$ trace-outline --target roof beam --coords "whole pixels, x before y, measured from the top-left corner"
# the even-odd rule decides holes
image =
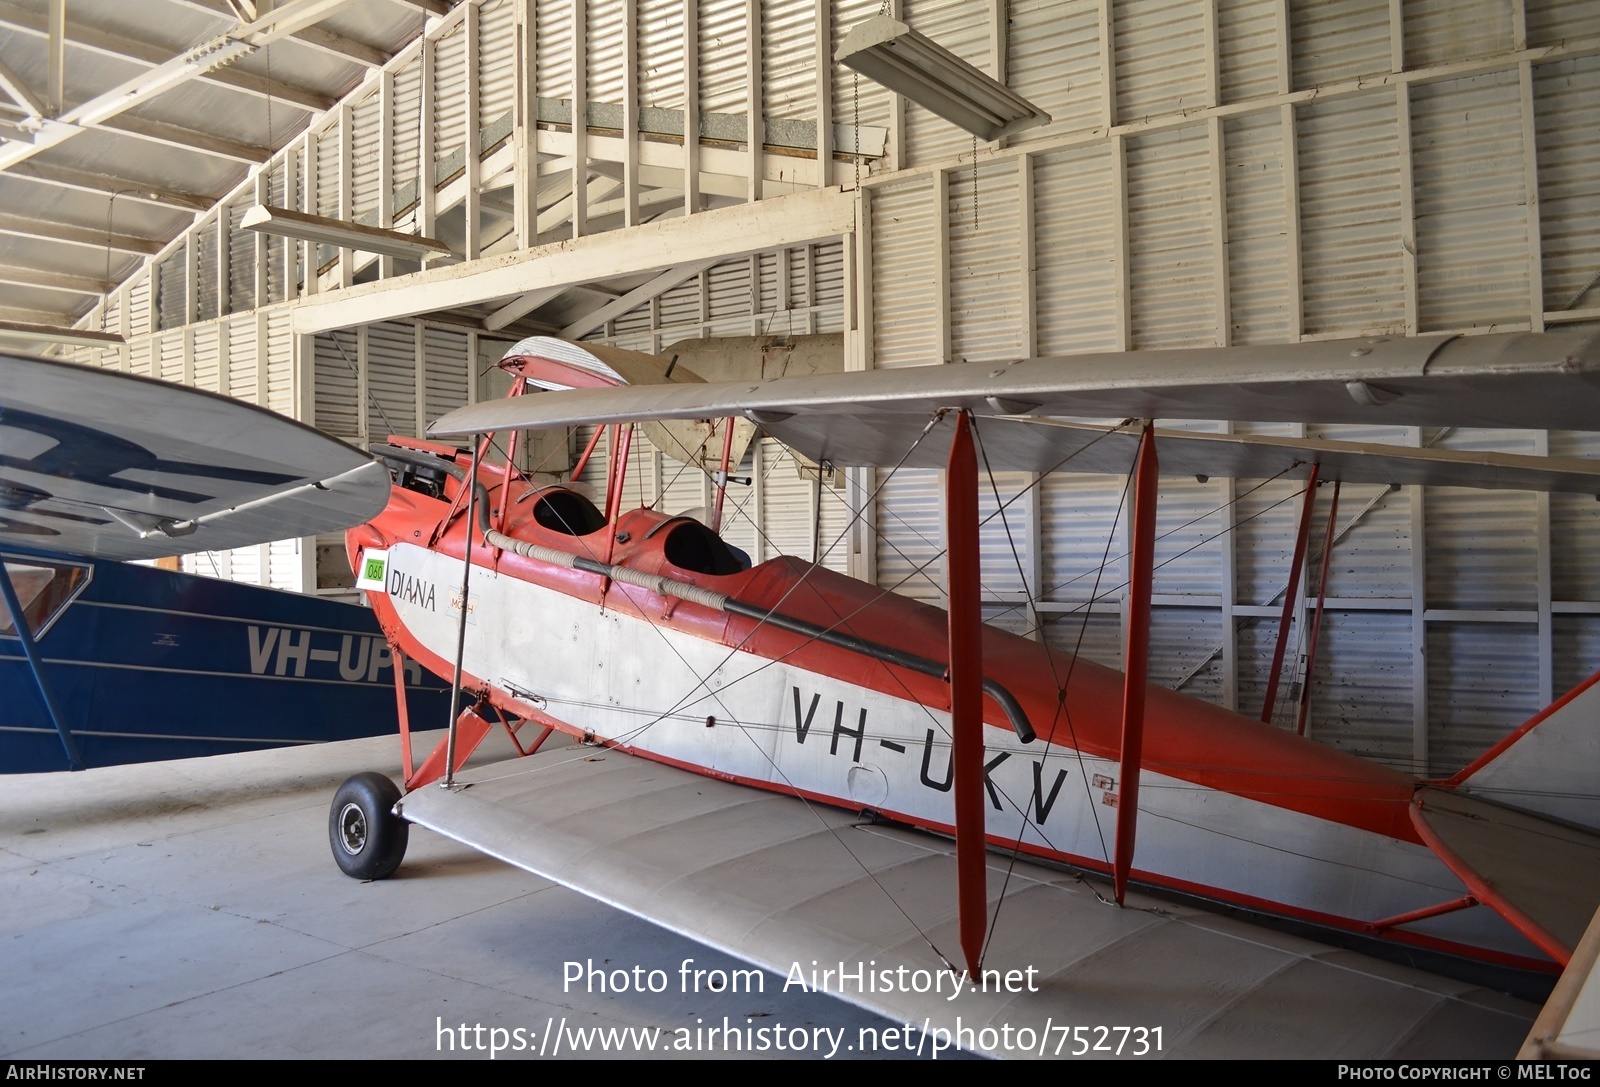
[[[0,139],[29,143],[33,142],[34,132],[31,127],[27,127],[21,122],[6,118],[0,118]]]
[[[578,339],[602,325],[607,321],[628,312],[715,265],[721,259],[713,257],[669,268],[639,287],[609,302],[562,329],[560,336],[567,339]]]
[[[29,89],[19,76],[0,61],[0,87],[20,106],[27,110],[31,116],[41,118],[49,114],[49,107]]]
[[[143,182],[64,167],[29,161],[14,165],[1,176],[27,180],[182,210],[197,212],[208,211],[220,197],[177,191]]]
[[[0,214],[0,233],[80,245],[103,251],[107,249],[133,254],[154,255],[166,244],[164,240],[112,233],[101,230],[41,220],[34,217]]]
[[[91,296],[101,296],[115,285],[92,277],[66,274],[22,267],[0,265],[0,284],[46,289]]]
[[[393,0],[397,5],[422,12],[426,15],[442,16],[450,12],[452,5],[441,0]]]
[[[636,210],[642,213],[661,205],[681,205],[683,198],[682,190],[677,188],[657,188],[647,190],[639,194],[635,204]],[[598,201],[590,206],[590,216],[597,219],[609,214],[620,213],[626,211],[626,197],[617,199]]]
[[[488,331],[498,331],[544,305],[566,291],[566,286],[555,286],[542,288],[524,293],[488,316],[483,323],[483,328]]]
[[[273,153],[270,149],[240,142],[167,123],[123,114],[103,121],[97,127],[107,130],[134,136],[165,145],[219,157],[251,165],[258,165],[267,161]]]
[[[536,218],[535,234],[542,234],[570,221],[573,217],[575,204],[570,189],[570,178],[567,193],[547,208],[539,212]],[[586,187],[586,201],[596,201],[610,196],[623,186],[621,182],[604,176],[589,178]]]
[[[368,68],[382,68],[392,56],[381,49],[320,28],[308,27],[289,36],[296,42]]]
[[[354,0],[290,0],[261,15],[253,21],[235,28],[228,33],[261,48],[282,38],[292,38],[299,42],[369,67],[380,68],[394,56],[379,48],[315,26],[342,8],[350,5]],[[231,6],[225,9],[231,14]]]
[[[119,335],[70,327],[71,317],[67,315],[33,314],[29,311],[0,310],[0,340],[38,341],[96,346],[110,346],[127,342]]]
[[[233,25],[225,32],[195,46],[144,73],[60,114],[59,118],[47,121],[32,145],[14,141],[0,148],[0,170],[73,138],[85,128],[102,125],[170,89],[210,73],[247,54],[296,33],[309,30],[314,23],[326,18],[352,0],[289,0],[283,6],[250,23]],[[265,156],[257,157],[253,148],[243,151],[245,144],[213,140],[208,151],[251,163],[265,161]],[[165,126],[169,136],[185,130]],[[153,123],[139,120],[149,134]],[[56,11],[59,0],[52,0],[52,12]]]
[[[514,214],[515,208],[510,196],[506,195],[504,190],[498,190],[493,193],[479,192],[479,199],[480,208],[489,209],[509,215]]]
[[[351,0],[290,0],[278,9],[247,24],[230,28],[228,35],[247,30],[246,36],[253,44],[262,45],[267,41],[289,37],[300,43],[367,67],[382,67],[391,57],[380,49],[310,25],[326,17]],[[183,6],[230,20],[236,20],[239,14],[227,0],[173,0]],[[303,17],[295,16],[292,9],[299,9],[310,13]],[[263,27],[269,32],[266,38],[259,32]]]
[[[46,331],[53,332],[69,327],[77,318],[71,314],[53,313],[10,307],[0,307],[0,333],[16,331]]]
[[[330,108],[337,99],[320,92],[226,67],[198,76],[204,82],[228,87],[261,97],[292,104],[320,112]],[[66,43],[101,55],[156,67],[171,58],[170,47],[120,34],[112,34],[73,22],[67,26]],[[45,39],[50,35],[46,17],[22,8],[7,0],[0,0],[0,26]]]
[[[473,305],[545,287],[607,279],[715,257],[719,259],[839,237],[855,229],[854,194],[830,187],[700,213],[688,218],[660,219],[628,230],[590,235],[372,283],[360,284],[301,300],[292,311],[294,332],[304,334]]]
[[[202,81],[247,93],[263,99],[295,105],[318,113],[325,112],[337,103],[337,98],[314,90],[273,80],[232,67],[228,67],[211,72],[202,77]]]
[[[49,116],[54,117],[66,109],[65,86],[65,69],[66,33],[65,0],[48,0],[47,89],[50,102]]]

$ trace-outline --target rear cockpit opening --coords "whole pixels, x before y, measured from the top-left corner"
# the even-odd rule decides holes
[[[743,552],[730,546],[703,524],[693,520],[686,519],[676,523],[669,531],[663,545],[664,555],[670,563],[684,570],[716,576],[738,573],[751,567],[750,559]]]

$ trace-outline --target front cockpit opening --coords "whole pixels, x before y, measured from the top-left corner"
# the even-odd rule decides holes
[[[535,522],[545,529],[571,536],[587,536],[606,526],[605,517],[596,506],[583,495],[561,488],[550,488],[539,492],[533,511]]]
[[[664,554],[668,561],[679,568],[693,572],[717,576],[738,573],[750,567],[750,558],[726,543],[706,526],[696,521],[686,519],[674,525],[669,531],[663,546]]]

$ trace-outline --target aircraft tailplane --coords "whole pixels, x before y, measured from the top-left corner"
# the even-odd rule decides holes
[[[1600,671],[1519,727],[1445,784],[1447,788],[1600,831],[1600,717]]]

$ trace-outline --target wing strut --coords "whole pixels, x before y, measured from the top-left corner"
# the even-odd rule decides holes
[[[1307,651],[1296,730],[1298,735],[1305,735],[1305,731],[1311,696],[1317,645],[1325,611],[1326,591],[1340,495],[1341,480],[1335,479],[1323,546],[1315,618],[1312,625]]]
[[[606,425],[597,425],[584,449],[571,471],[569,478],[569,483],[576,483],[578,480],[601,439],[606,431]]]
[[[402,764],[405,782],[409,783],[414,775],[414,765],[408,704],[405,688],[405,667],[406,659],[400,646],[390,643],[391,660],[393,666],[397,705],[397,711],[402,757]]]
[[[0,595],[10,616],[13,630],[21,645],[41,698],[62,742],[71,771],[83,770],[85,766],[77,746],[75,736],[67,725],[64,717],[44,676],[42,661],[24,610],[21,605],[9,572],[0,561]]]
[[[1294,552],[1280,620],[1280,625],[1260,719],[1264,723],[1271,724],[1281,669],[1283,665],[1294,605],[1299,588],[1299,580],[1304,561],[1315,502],[1315,492],[1320,464],[1312,463],[1302,505]]]
[[[607,537],[605,555],[609,563],[616,545],[616,528],[621,506],[633,431],[633,424],[620,424],[613,427],[610,448],[611,461],[608,465],[607,495],[605,516],[610,529]]]
[[[497,517],[492,519],[499,530],[503,532],[508,521],[510,507],[513,503],[511,483],[514,477],[519,474],[516,465],[516,455],[519,436],[523,433],[514,429],[507,435],[504,465],[500,495],[500,505]],[[519,374],[514,378],[508,396],[517,396],[522,395],[527,382],[527,378]],[[495,556],[495,568],[498,569],[498,552]]]
[[[946,474],[947,568],[954,806],[957,854],[958,910],[960,941],[969,975],[978,975],[987,920],[984,805],[982,620],[980,603],[977,463],[968,414],[958,411]]]
[[[711,517],[710,529],[714,533],[720,533],[727,484],[731,467],[730,462],[734,438],[735,420],[731,417],[724,419],[725,432],[720,462],[720,469],[716,476],[716,488],[715,501]]]
[[[1119,905],[1123,903],[1135,845],[1140,767],[1141,763],[1154,557],[1155,528],[1159,470],[1152,425],[1147,422],[1141,440],[1135,470],[1135,488],[1132,523],[1133,539],[1129,588],[1130,607],[1127,634],[1116,835],[1113,868],[1114,894]]]
[[[456,651],[452,679],[449,728],[447,738],[443,787],[453,787],[453,774],[457,766],[455,757],[460,717],[465,715],[458,713],[462,684],[466,631],[468,623],[473,534],[477,526],[475,514],[479,488],[478,484],[480,460],[491,436],[486,436],[482,442],[474,441],[470,472],[465,490],[467,494],[466,520],[463,526],[464,557]]]

